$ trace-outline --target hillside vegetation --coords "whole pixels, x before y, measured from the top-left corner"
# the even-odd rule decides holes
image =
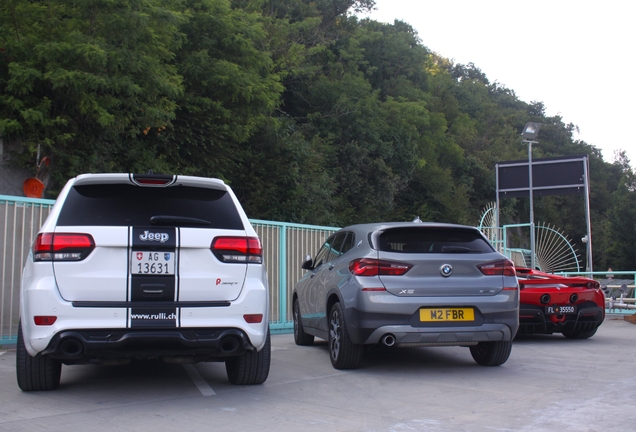
[[[160,172],[220,177],[232,185],[251,218],[335,226],[379,220],[429,220],[477,225],[483,208],[495,200],[495,162],[527,159],[527,146],[521,144],[520,131],[527,121],[542,122],[538,145],[534,145],[534,158],[586,154],[590,156],[591,202],[595,268],[636,269],[636,182],[625,153],[612,162],[604,161],[599,148],[572,138],[577,126],[546,115],[543,103],[519,101],[513,90],[491,81],[475,65],[456,64],[431,52],[408,23],[397,21],[391,25],[357,18],[352,13],[373,8],[374,0],[4,0],[0,6],[0,131],[6,142],[20,145],[21,153],[12,156],[18,163],[33,169],[37,152],[51,159],[48,195],[54,198],[66,179],[82,172]],[[580,239],[586,232],[582,195],[542,197],[535,200],[535,219],[561,228],[584,251]],[[502,200],[502,223],[528,222],[528,199]]]

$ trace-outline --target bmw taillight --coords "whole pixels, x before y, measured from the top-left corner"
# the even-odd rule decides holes
[[[410,270],[413,266],[405,263],[394,261],[373,259],[367,258],[353,260],[349,264],[349,269],[352,274],[356,276],[368,276],[391,275],[399,276],[404,274]]]
[[[216,237],[211,244],[211,249],[214,254],[220,261],[228,263],[247,263],[262,264],[262,247],[259,239],[255,237]]]
[[[33,257],[34,261],[79,261],[84,259],[91,253],[95,246],[94,239],[90,234],[74,233],[39,233],[32,247]]]
[[[479,265],[477,267],[484,275],[489,276],[516,276],[515,268],[513,262],[509,260],[506,259],[502,260]]]

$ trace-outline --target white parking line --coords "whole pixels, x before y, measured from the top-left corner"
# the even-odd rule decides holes
[[[6,351],[2,351],[1,353],[0,351],[0,356],[6,353],[4,352]]]
[[[192,364],[184,364],[183,366],[186,371],[189,375],[196,386],[199,389],[203,396],[208,396],[217,395],[214,391],[203,378]]]

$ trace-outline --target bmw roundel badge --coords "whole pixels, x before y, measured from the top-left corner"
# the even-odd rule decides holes
[[[440,271],[441,275],[445,277],[449,277],[452,273],[452,266],[449,264],[445,264],[440,267]]]

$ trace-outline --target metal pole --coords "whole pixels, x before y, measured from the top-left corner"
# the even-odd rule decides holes
[[[503,253],[504,249],[501,244],[502,239],[500,233],[500,217],[499,210],[500,206],[499,189],[499,166],[500,165],[496,164],[496,202],[495,221],[496,239],[498,250]]]
[[[533,198],[533,192],[532,159],[532,147],[533,141],[526,141],[528,144],[528,157],[529,165],[528,163],[529,178],[530,220],[530,238],[531,260],[531,267],[534,271],[535,267],[535,232],[534,221]]]
[[[583,161],[584,167],[584,182],[585,188],[584,192],[585,196],[585,201],[584,199],[586,221],[587,235],[587,262],[586,271],[593,272],[592,244],[591,222],[590,211],[590,200],[589,177],[589,158],[586,156]]]

